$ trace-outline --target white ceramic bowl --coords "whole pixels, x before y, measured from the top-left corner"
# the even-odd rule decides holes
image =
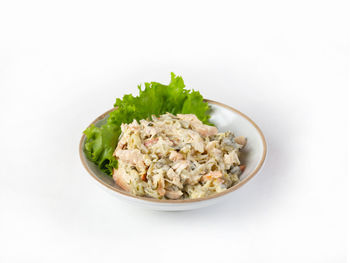
[[[267,149],[265,138],[258,126],[248,117],[237,110],[231,107],[215,101],[206,100],[210,105],[212,109],[210,121],[221,131],[232,131],[237,136],[245,136],[248,140],[240,158],[242,163],[247,166],[240,178],[240,182],[227,190],[221,193],[204,198],[181,200],[160,200],[151,198],[135,196],[128,193],[115,184],[112,178],[99,170],[97,166],[86,158],[83,149],[86,137],[83,135],[80,141],[79,149],[80,157],[84,167],[93,178],[96,183],[118,198],[133,204],[152,209],[167,211],[174,211],[189,210],[208,206],[216,203],[230,196],[237,189],[243,185],[260,171],[266,157]],[[115,109],[111,109],[97,118],[92,124],[99,126],[107,118],[109,113]]]

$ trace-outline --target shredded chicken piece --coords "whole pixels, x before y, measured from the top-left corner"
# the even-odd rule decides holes
[[[183,192],[179,190],[175,191],[169,191],[171,190],[167,191],[166,190],[165,196],[170,199],[179,199],[183,194]]]
[[[173,167],[173,168],[179,175],[182,171],[183,170],[187,167],[188,167],[188,161],[184,160],[183,160],[176,162],[174,166]]]
[[[191,114],[178,114],[177,116],[182,120],[189,122],[190,124],[193,128],[193,130],[197,131],[201,136],[209,136],[217,134],[218,131],[216,127],[203,124],[195,115]]]
[[[169,157],[170,160],[173,161],[183,160],[184,158],[184,156],[182,154],[175,151],[171,151]]]
[[[144,167],[143,159],[143,155],[141,154],[139,150],[134,149],[130,150],[123,150],[117,149],[114,154],[114,155],[122,161],[129,163],[132,165],[135,165],[139,167]]]
[[[243,146],[245,146],[247,141],[246,142],[246,138],[242,136],[238,136],[240,137],[235,137],[234,140],[235,142]]]

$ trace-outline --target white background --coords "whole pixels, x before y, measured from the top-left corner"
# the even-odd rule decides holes
[[[346,108],[349,83],[349,46],[348,7],[344,1],[204,1],[0,1],[0,8],[0,161],[0,262],[290,262],[346,262],[347,201],[346,197],[347,117]],[[188,88],[199,90],[205,97],[231,105],[250,116],[262,129],[268,139],[269,155],[263,172],[234,194],[230,200],[213,207],[194,211],[174,213],[149,211],[127,205],[109,195],[94,183],[80,163],[78,155],[78,144],[82,132],[95,117],[112,107],[115,98],[131,92],[135,94],[137,84],[147,81],[169,82],[171,70],[183,76]]]

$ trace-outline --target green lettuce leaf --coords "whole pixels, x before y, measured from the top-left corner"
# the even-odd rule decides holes
[[[210,108],[207,102],[203,101],[202,95],[197,91],[185,89],[185,85],[182,77],[176,75],[171,72],[171,80],[169,85],[164,85],[156,82],[146,83],[143,91],[140,84],[138,87],[139,91],[139,95],[135,97],[132,94],[124,95],[122,99],[117,98],[114,106],[118,108],[111,112],[105,124],[100,127],[92,125],[85,130],[86,140],[84,147],[85,155],[93,162],[104,172],[109,175],[113,173],[113,168],[117,168],[117,161],[113,154],[118,142],[121,131],[120,127],[122,123],[131,123],[134,119],[138,120],[150,118],[153,115],[159,116],[168,112],[174,114],[183,113],[190,114],[195,114],[204,124],[212,125],[209,121],[210,116],[209,113]]]

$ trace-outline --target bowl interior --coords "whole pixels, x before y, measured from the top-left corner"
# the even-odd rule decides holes
[[[208,100],[207,100],[212,109],[210,121],[218,128],[219,132],[231,131],[236,136],[243,136],[247,138],[247,143],[240,158],[242,164],[246,165],[246,169],[241,175],[239,183],[222,193],[218,194],[219,195],[225,194],[227,192],[231,192],[238,188],[256,174],[261,167],[266,155],[266,143],[263,135],[260,130],[252,120],[238,111],[230,107],[220,103]],[[83,152],[83,146],[85,142],[85,137],[83,135],[80,146],[80,153],[81,159],[85,167],[92,176],[104,185],[118,193],[130,196],[128,193],[115,184],[111,176],[104,174],[95,164],[88,160]],[[93,122],[96,126],[100,126],[105,122],[108,117],[108,114],[111,110],[101,116]],[[190,200],[166,200],[166,202],[187,201],[195,201],[196,199]],[[135,197],[150,201],[155,199],[140,197]],[[209,199],[207,198],[199,198],[202,199]]]

